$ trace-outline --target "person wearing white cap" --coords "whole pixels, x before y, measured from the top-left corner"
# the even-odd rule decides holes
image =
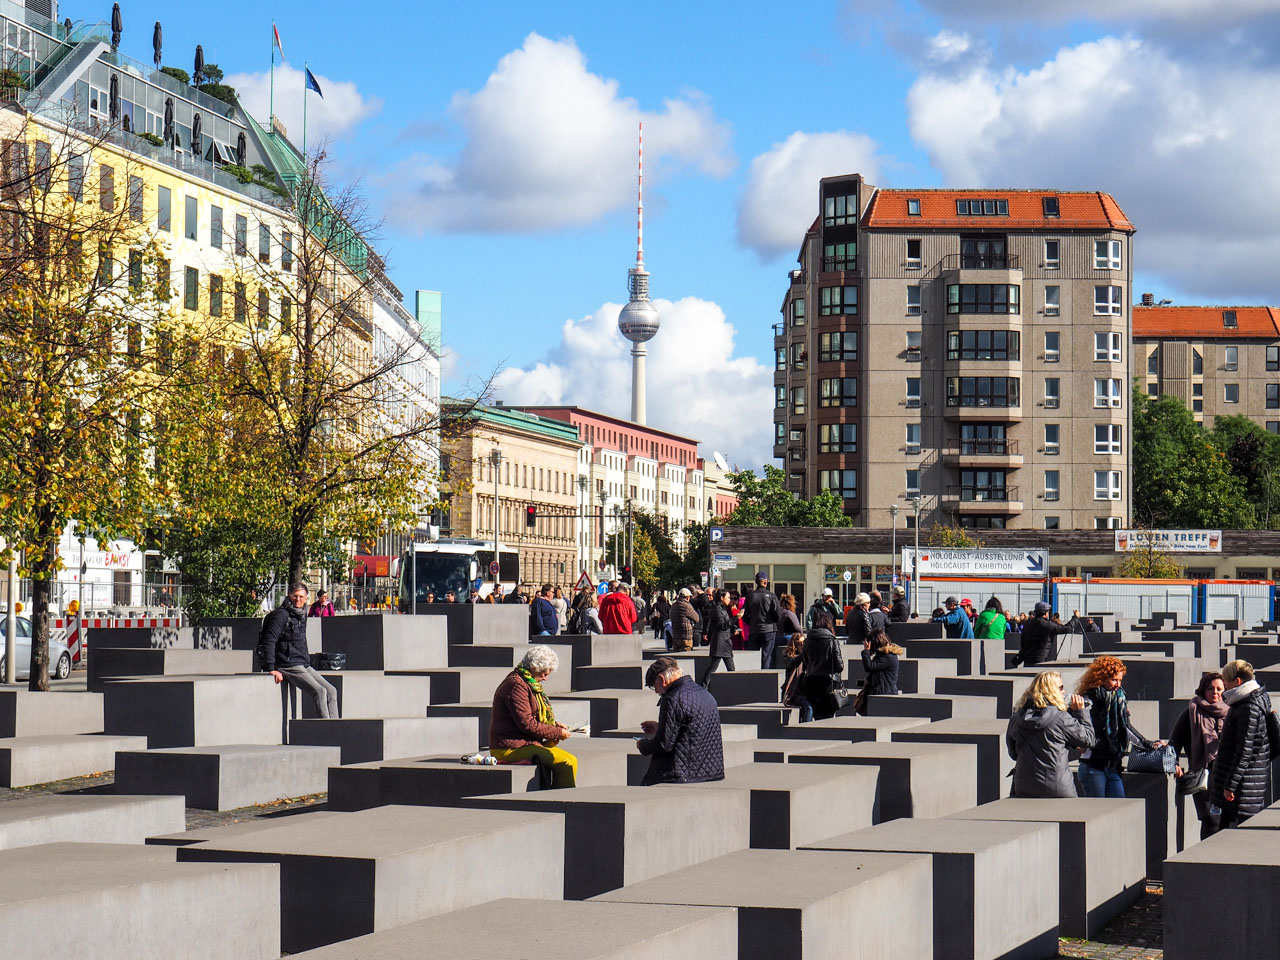
[[[813,629],[816,615],[820,613],[826,613],[831,617],[833,625],[839,622],[839,610],[834,600],[832,588],[828,587],[823,589],[822,596],[815,599],[806,616],[806,626],[809,631]]]
[[[848,633],[848,642],[855,645],[862,644],[870,635],[873,628],[869,613],[870,596],[865,592],[861,592],[856,595],[853,606],[849,609],[846,619],[846,625]]]
[[[889,615],[889,622],[908,622],[910,616],[905,589],[901,586],[893,586],[892,591],[893,600]]]

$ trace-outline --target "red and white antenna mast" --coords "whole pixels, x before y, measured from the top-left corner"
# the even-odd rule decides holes
[[[640,120],[638,139],[638,191],[637,214],[637,266],[643,268],[644,259],[643,254],[643,122]]]

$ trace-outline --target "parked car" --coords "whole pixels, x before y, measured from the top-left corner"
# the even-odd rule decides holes
[[[30,667],[32,625],[29,618],[19,617],[16,619],[17,647],[15,666],[17,679],[29,679]],[[49,650],[50,676],[59,679],[66,679],[70,675],[72,667],[70,650],[63,641],[50,637]],[[7,616],[0,614],[0,681],[5,675],[5,653],[7,641]]]

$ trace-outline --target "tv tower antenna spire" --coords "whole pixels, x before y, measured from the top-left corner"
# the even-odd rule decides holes
[[[643,246],[643,125],[641,121],[639,128],[638,143],[637,205],[637,242],[636,265],[628,271],[629,300],[620,313],[618,325],[623,336],[632,342],[633,377],[632,390],[631,420],[638,424],[646,424],[645,364],[647,353],[646,342],[656,335],[660,324],[658,312],[650,300],[648,287],[649,275],[644,265]]]

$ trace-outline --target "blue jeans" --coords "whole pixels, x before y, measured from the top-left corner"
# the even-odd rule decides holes
[[[1125,794],[1120,771],[1112,766],[1098,767],[1090,764],[1085,760],[1081,760],[1078,767],[1078,776],[1085,797],[1102,798],[1124,798]]]

